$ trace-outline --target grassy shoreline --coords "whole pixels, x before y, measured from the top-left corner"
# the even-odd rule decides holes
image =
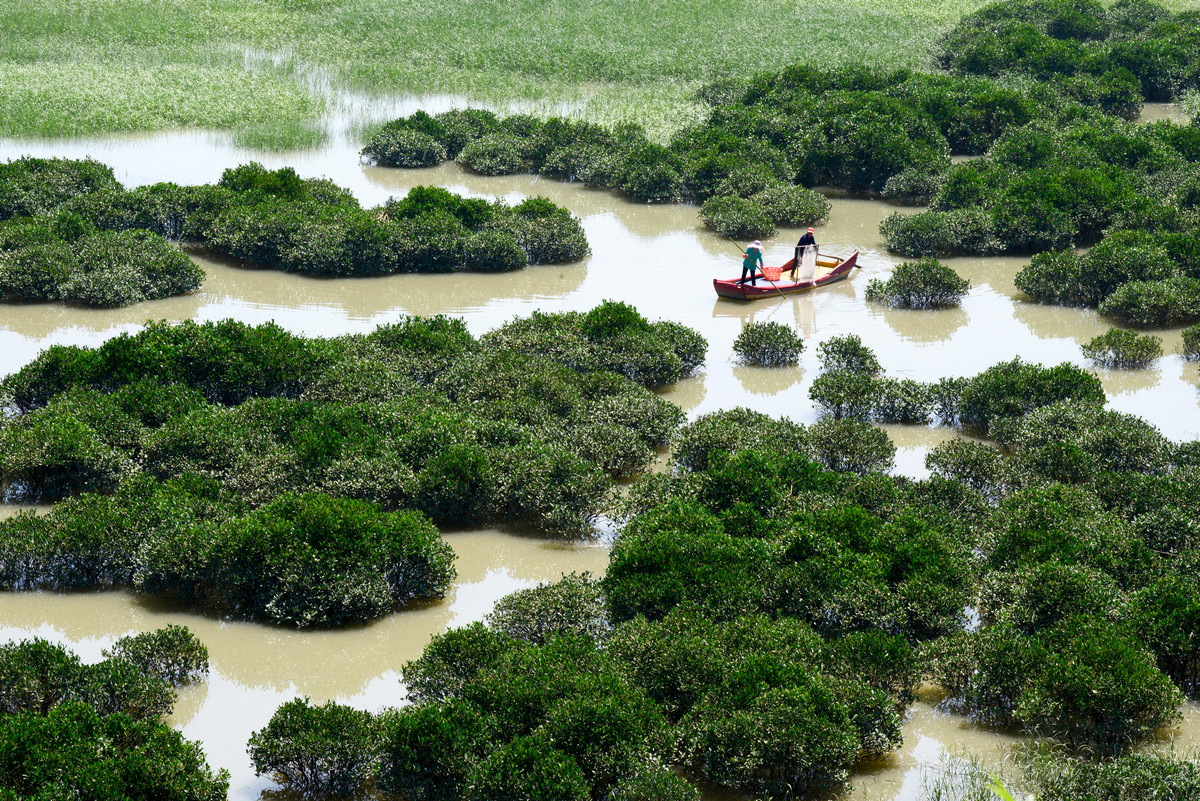
[[[618,4],[577,0],[511,0],[502,4],[473,0],[396,7],[379,0],[291,3],[269,0],[241,4],[195,0],[86,0],[82,2],[15,0],[0,12],[0,27],[9,33],[0,43],[0,135],[45,138],[190,127],[227,129],[252,146],[312,144],[321,138],[312,133],[344,91],[381,95],[448,93],[501,109],[517,101],[551,113],[563,110],[597,122],[638,121],[662,136],[695,116],[689,93],[704,80],[780,67],[789,62],[925,67],[931,41],[962,15],[982,5],[980,0],[960,0],[935,6],[907,2],[853,3],[705,0],[689,3],[637,0]]]

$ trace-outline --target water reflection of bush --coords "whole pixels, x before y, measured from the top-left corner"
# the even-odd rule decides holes
[[[301,631],[242,621],[232,622],[201,613],[185,605],[136,596],[127,592],[94,592],[66,594],[43,592],[5,593],[0,608],[0,627],[75,643],[86,640],[110,642],[127,633],[153,630],[171,623],[185,625],[208,647],[212,669],[244,687],[296,692],[315,697],[353,696],[363,691],[371,681],[419,656],[431,637],[453,624],[462,624],[482,617],[497,598],[535,581],[553,580],[570,571],[601,573],[607,561],[607,548],[580,546],[518,536],[489,529],[446,534],[447,540],[456,551],[459,576],[445,600],[423,605],[415,605],[366,626],[333,630]],[[176,714],[190,714],[186,702]]]
[[[1107,395],[1123,395],[1130,394],[1153,388],[1160,384],[1162,377],[1162,371],[1157,366],[1152,368],[1130,370],[1100,369],[1095,370],[1101,381]]]
[[[803,377],[803,370],[798,367],[756,367],[738,364],[734,366],[732,371],[744,390],[749,393],[762,396],[772,396],[784,391],[800,382]]]
[[[1109,329],[1112,325],[1099,315],[1095,309],[1036,303],[1032,301],[1015,301],[1013,305],[1013,315],[1015,319],[1025,325],[1030,332],[1042,339],[1055,339],[1068,338],[1081,345]]]
[[[173,727],[179,729],[189,724],[208,698],[209,690],[208,682],[203,679],[178,688],[176,701],[167,722]]]
[[[314,309],[336,309],[352,319],[370,319],[394,310],[425,316],[443,311],[449,306],[462,311],[502,300],[526,300],[561,297],[580,288],[586,275],[588,261],[565,265],[538,265],[507,273],[459,273],[448,275],[400,275],[360,278],[317,278],[264,269],[249,269],[202,257],[193,257],[208,274],[204,285],[194,293],[112,309],[92,309],[55,304],[7,304],[0,319],[0,327],[37,340],[67,328],[90,334],[143,324],[147,319],[163,319],[173,322],[200,318],[202,310],[218,311],[205,317],[245,317],[234,308],[224,312],[218,307],[244,305],[272,310],[274,320],[285,327],[302,328]]]
[[[886,306],[878,306],[887,325],[900,337],[905,340],[918,343],[934,343],[947,341],[961,328],[969,322],[969,316],[963,309],[956,307],[941,309],[905,309]]]

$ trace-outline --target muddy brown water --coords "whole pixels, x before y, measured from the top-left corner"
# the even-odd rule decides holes
[[[875,351],[889,375],[927,381],[950,375],[969,375],[1014,356],[1049,364],[1068,361],[1085,366],[1079,346],[1110,326],[1092,310],[1044,306],[1024,301],[1011,281],[1026,260],[1018,258],[960,258],[948,262],[974,285],[959,309],[907,312],[866,303],[864,294],[869,279],[886,276],[898,260],[884,251],[878,224],[897,209],[876,201],[835,199],[829,222],[816,228],[823,252],[846,253],[858,247],[862,268],[849,280],[812,294],[748,304],[715,299],[710,281],[738,272],[737,246],[702,229],[693,206],[648,206],[624,202],[610,193],[528,176],[488,178],[473,175],[452,164],[416,171],[378,169],[360,163],[353,146],[337,134],[325,148],[296,154],[265,154],[235,149],[221,136],[198,131],[63,142],[0,142],[0,160],[20,155],[93,157],[111,165],[127,186],[170,180],[182,183],[214,182],[225,168],[254,159],[270,167],[292,165],[304,176],[325,176],[350,189],[367,206],[422,184],[513,202],[543,194],[581,217],[594,254],[580,264],[531,268],[501,275],[401,276],[333,281],[244,268],[196,257],[208,275],[202,288],[188,296],[103,311],[48,305],[0,305],[0,375],[17,369],[50,344],[94,345],[152,319],[274,321],[297,333],[326,336],[368,330],[406,314],[444,313],[463,317],[475,335],[532,311],[585,310],[608,298],[634,303],[647,317],[676,320],[699,329],[711,345],[704,371],[662,392],[693,416],[738,404],[812,423],[817,417],[806,393],[819,369],[815,346],[832,335],[855,333]],[[299,695],[375,709],[404,702],[399,666],[418,655],[432,634],[482,617],[503,594],[573,571],[604,571],[608,541],[565,543],[489,530],[446,535],[458,556],[459,579],[444,601],[391,616],[370,626],[339,632],[298,632],[212,618],[147,602],[127,594],[0,594],[0,641],[37,635],[68,644],[91,662],[118,636],[178,621],[191,627],[209,647],[213,666],[209,680],[184,690],[171,721],[206,749],[210,764],[232,770],[231,799],[249,801],[273,784],[254,775],[244,751],[248,734],[264,725],[279,703]],[[917,799],[923,766],[939,765],[944,750],[1001,762],[1016,740],[941,711],[927,695],[907,713],[904,748],[855,772],[852,797]],[[1149,370],[1099,372],[1112,408],[1141,415],[1175,440],[1200,437],[1200,375],[1177,355],[1178,329],[1161,332],[1167,355]],[[736,365],[731,346],[742,325],[751,319],[795,326],[806,338],[806,351],[795,368],[765,369]],[[956,434],[945,428],[886,426],[898,448],[897,472],[921,477],[927,450]],[[798,230],[783,230],[765,242],[768,263],[789,259]],[[1200,744],[1200,710],[1189,704],[1185,723],[1171,734],[1182,747]],[[1178,118],[1174,108],[1147,108],[1147,118]]]

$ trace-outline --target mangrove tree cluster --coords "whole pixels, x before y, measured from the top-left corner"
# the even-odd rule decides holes
[[[1151,101],[1170,101],[1200,86],[1200,15],[1193,11],[1175,13],[1150,0],[1120,0],[1107,7],[1096,0],[1000,0],[964,17],[941,40],[940,66],[957,74],[991,76],[1027,76],[1059,86],[1066,94],[1094,94],[1098,87],[1103,95]]]
[[[175,703],[175,686],[202,677],[207,671],[207,649],[184,627],[171,625],[161,630],[120,638],[98,663],[85,665],[69,650],[41,638],[0,645],[0,768],[0,792],[11,798],[119,798],[134,801],[224,801],[229,783],[228,771],[212,772],[199,745],[186,740],[162,721]]]
[[[934,463],[935,476],[919,482],[870,472],[834,472],[811,459],[819,431],[742,409],[706,414],[680,431],[672,471],[640,480],[622,504],[629,519],[618,538],[604,579],[577,576],[504,598],[485,621],[435,636],[421,657],[403,668],[411,705],[376,716],[298,701],[287,703],[249,745],[258,770],[316,794],[354,791],[368,781],[408,799],[489,798],[695,800],[699,793],[672,772],[742,792],[773,797],[808,796],[838,788],[855,762],[899,746],[901,716],[923,678],[942,685],[960,710],[984,725],[1019,726],[1100,759],[1121,754],[1173,719],[1197,678],[1200,592],[1192,576],[1197,549],[1196,447],[1172,446],[1137,419],[1066,401],[994,421],[991,433],[1027,471],[1021,483],[979,483],[980,452],[953,469]],[[1126,765],[1151,787],[1165,787],[1188,766],[1169,759],[1147,766],[1125,756],[1116,762],[1062,762],[1046,781],[1060,792],[1121,780]],[[1057,472],[1068,452],[1097,459],[1086,473]],[[847,369],[869,357],[844,346],[826,360]],[[354,748],[334,742],[346,730]]]
[[[98,307],[114,307],[188,292],[200,286],[205,275],[179,249],[153,233],[142,230],[110,230],[74,214],[57,212],[64,202],[90,194],[121,191],[110,169],[93,161],[23,158],[0,166],[0,298],[31,302],[60,301]]]
[[[707,344],[694,331],[673,323],[651,323],[625,304],[608,302],[584,314],[542,315],[517,320],[476,340],[460,320],[407,318],[368,334],[332,340],[296,337],[273,325],[156,323],[93,348],[53,347],[2,384],[17,413],[0,422],[0,478],[9,493],[37,501],[69,498],[44,515],[25,514],[0,523],[0,583],[7,589],[126,587],[235,614],[300,626],[342,624],[380,617],[406,601],[440,596],[453,578],[452,555],[428,520],[452,527],[519,522],[554,530],[585,532],[607,504],[614,477],[638,472],[670,439],[683,413],[648,390],[690,374],[703,360]]]
[[[564,209],[543,198],[530,198],[516,205],[460,197],[441,188],[418,187],[376,209],[363,209],[348,191],[324,179],[302,179],[290,167],[272,171],[253,163],[226,170],[217,185],[183,186],[167,183],[125,190],[106,167],[90,161],[23,159],[2,166],[12,182],[0,205],[0,227],[0,294],[28,301],[55,300],[110,307],[192,291],[203,281],[203,272],[167,240],[248,265],[321,276],[362,276],[413,272],[510,271],[532,264],[557,264],[578,261],[590,252],[581,224]]]

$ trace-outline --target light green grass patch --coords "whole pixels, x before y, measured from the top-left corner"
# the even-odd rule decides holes
[[[928,68],[936,38],[963,15],[981,6],[984,0],[852,0],[846,3],[794,0],[378,0],[7,0],[0,9],[0,135],[50,136],[191,126],[239,129],[245,142],[316,142],[326,101],[348,90],[377,96],[452,94],[498,108],[518,100],[542,113],[572,113],[599,121],[637,120],[659,139],[696,116],[688,94],[703,81],[778,69],[791,63]],[[1170,5],[1195,8],[1195,0]]]

